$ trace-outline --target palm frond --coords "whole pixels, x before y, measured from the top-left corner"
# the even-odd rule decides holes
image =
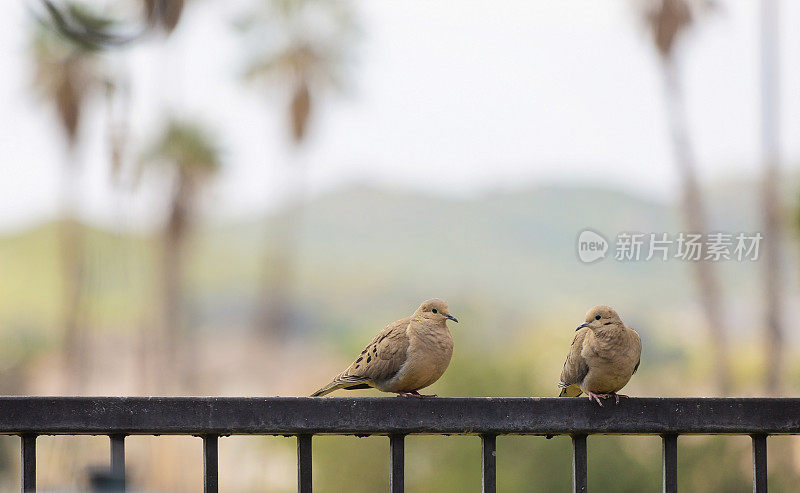
[[[102,16],[87,8],[85,4],[73,1],[57,2],[50,0],[40,0],[47,15],[40,18],[40,22],[47,25],[62,37],[86,50],[100,50],[127,45],[139,40],[159,26],[168,34],[174,30],[183,12],[184,0],[144,0],[143,21],[115,19],[107,16]]]
[[[167,124],[158,138],[144,155],[142,163],[164,164],[178,168],[183,172],[200,177],[211,176],[219,170],[222,164],[220,148],[210,131],[195,123],[179,119],[172,119]]]
[[[32,88],[44,99],[51,102],[55,107],[60,121],[70,142],[74,142],[84,104],[94,83],[99,77],[99,64],[96,58],[96,50],[74,43],[61,37],[47,26],[38,23],[32,35],[31,48],[35,65],[35,70]]]
[[[248,81],[276,81],[282,84],[288,82],[293,86],[306,83],[311,90],[328,89],[340,89],[344,84],[344,75],[351,59],[350,52],[358,33],[355,16],[349,3],[336,0],[272,0],[262,3],[248,16],[236,25],[245,35],[250,37],[252,46],[257,47],[248,62],[242,77]]]

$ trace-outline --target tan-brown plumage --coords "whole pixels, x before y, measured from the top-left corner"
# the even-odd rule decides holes
[[[449,311],[447,304],[438,298],[425,301],[411,316],[390,324],[373,339],[350,366],[336,377],[327,385],[315,392],[312,396],[322,396],[339,389],[353,390],[373,387],[385,392],[391,392],[406,395],[419,396],[418,391],[432,384],[440,378],[449,364],[453,349],[453,341],[452,336],[446,324],[447,320],[459,321]]]
[[[587,313],[585,322],[578,327],[563,368],[558,386],[561,390],[560,397],[577,397],[583,392],[602,406],[600,399],[612,396],[619,402],[618,391],[624,387],[638,368],[641,354],[641,341],[636,331],[624,325],[616,312],[608,306],[595,306]]]

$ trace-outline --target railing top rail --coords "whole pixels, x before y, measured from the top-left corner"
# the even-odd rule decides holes
[[[610,398],[602,408],[582,398],[401,398],[397,397],[337,398],[273,397],[262,398],[195,397],[0,397],[0,434],[220,434],[354,434],[358,435],[425,434],[794,434],[800,434],[800,398],[625,398],[617,406]]]

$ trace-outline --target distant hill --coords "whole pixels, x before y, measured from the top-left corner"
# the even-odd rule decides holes
[[[341,320],[351,320],[353,312],[386,316],[398,305],[412,306],[422,298],[436,296],[481,306],[475,310],[485,315],[486,330],[503,329],[491,326],[496,319],[517,322],[547,313],[581,313],[588,305],[602,302],[624,307],[636,315],[677,309],[680,313],[696,311],[690,264],[677,260],[622,263],[609,258],[591,265],[579,263],[575,248],[578,232],[588,227],[601,233],[611,242],[619,232],[681,232],[679,214],[675,206],[612,190],[585,188],[546,187],[487,194],[469,198],[435,197],[424,194],[354,187],[321,196],[308,205],[304,214],[299,291],[327,316],[334,314]],[[739,185],[738,192],[714,193],[711,205],[714,228],[736,232],[757,230],[757,213],[744,208],[756,203],[755,191]],[[740,299],[750,300],[760,288],[753,281],[759,274],[752,262],[722,262],[721,270],[729,302],[737,315],[755,316],[759,306],[741,306]],[[255,251],[269,235],[263,222],[226,228],[223,235],[217,230],[205,231],[204,238],[217,242],[220,250],[244,237]],[[791,250],[787,250],[787,261],[795,265]]]
[[[609,258],[587,266],[576,258],[577,233],[587,227],[599,232],[612,242],[619,232],[678,233],[681,229],[676,207],[618,191],[593,188],[542,187],[463,198],[361,187],[345,188],[313,199],[303,211],[296,286],[300,325],[308,331],[343,330],[399,316],[425,298],[438,296],[478,319],[487,333],[528,325],[531,320],[574,321],[592,304],[605,303],[617,305],[632,323],[653,324],[668,310],[687,315],[696,311],[690,265],[680,260],[621,262]],[[263,220],[201,227],[193,240],[187,284],[193,324],[210,327],[240,326],[249,322],[260,284],[265,243],[271,242],[278,216]],[[154,292],[154,238],[121,236],[92,228],[89,237],[89,283],[94,324],[124,326],[146,318]],[[57,308],[57,267],[54,224],[46,224],[12,237],[0,238],[0,269],[5,280],[0,286],[0,323],[36,326],[52,324]],[[739,321],[757,315],[758,270],[752,262],[723,262],[722,268],[727,300]],[[756,192],[741,188],[712,194],[713,227],[733,231],[754,231],[757,217],[751,210]],[[787,250],[787,272],[795,271],[794,251]]]

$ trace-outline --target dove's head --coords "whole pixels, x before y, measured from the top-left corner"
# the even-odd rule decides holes
[[[444,324],[448,319],[458,323],[458,320],[450,313],[449,308],[446,302],[437,298],[433,298],[422,303],[413,316],[442,323]]]
[[[592,308],[586,313],[585,323],[578,326],[576,330],[587,327],[593,330],[601,329],[602,327],[616,325],[622,325],[622,322],[617,313],[609,306],[600,305]]]

